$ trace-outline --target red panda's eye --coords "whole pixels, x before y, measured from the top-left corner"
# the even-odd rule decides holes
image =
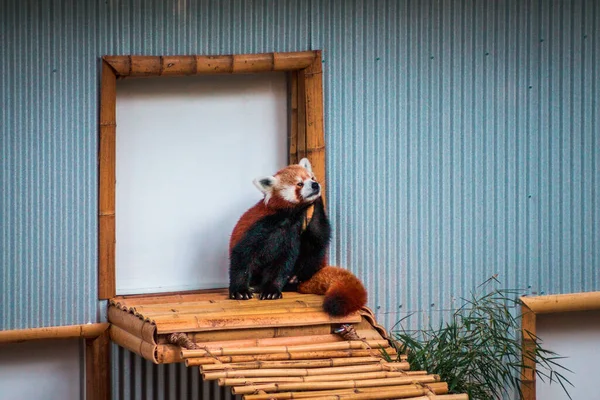
[[[302,182],[300,182],[296,185],[299,187],[303,187],[304,185],[304,183]]]

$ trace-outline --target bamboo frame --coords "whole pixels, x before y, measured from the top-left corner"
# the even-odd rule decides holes
[[[104,330],[99,336],[93,339],[86,339],[86,358],[86,400],[108,400],[111,398],[110,357],[110,338],[107,330]]]
[[[523,349],[524,355],[533,350],[535,346],[537,326],[537,314],[545,314],[566,312],[589,311],[600,310],[600,291],[595,292],[587,292],[567,294],[538,296],[534,297],[521,296],[522,306],[522,327]],[[524,356],[523,361],[521,390],[523,394],[523,400],[536,400],[536,365],[535,360],[525,357]]]
[[[296,162],[302,157],[306,156],[310,157],[314,173],[322,183],[324,199],[326,187],[322,73],[321,51],[305,51],[300,52],[208,56],[200,55],[178,56],[105,56],[102,60],[102,72],[100,93],[99,144],[99,163],[98,244],[99,248],[98,275],[98,299],[110,299],[116,295],[115,263],[115,190],[116,168],[116,79],[137,76],[174,76],[208,74],[227,74],[289,71],[289,162]]]
[[[110,323],[93,323],[77,325],[45,327],[26,329],[0,331],[0,344],[15,343],[40,340],[85,339],[86,356],[85,358],[86,400],[110,400],[110,354],[108,330]]]
[[[64,326],[58,326],[37,328],[0,331],[0,344],[5,343],[13,343],[36,340],[61,339],[71,339],[76,338],[93,339],[103,334],[109,327],[109,323],[95,323],[93,324],[87,324]]]

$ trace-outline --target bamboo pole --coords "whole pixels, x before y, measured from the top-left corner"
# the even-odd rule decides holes
[[[532,311],[536,314],[542,314],[562,312],[589,311],[596,310],[600,310],[600,291],[588,292],[554,295],[548,295],[532,297],[521,297],[522,302]]]
[[[229,304],[218,302],[190,303],[172,304],[174,303],[166,303],[162,305],[140,306],[134,306],[126,310],[144,316],[193,313],[209,313],[224,312],[244,310],[267,310],[267,311],[287,308],[302,309],[312,308],[322,310],[323,298],[316,299],[307,299],[306,301],[294,299],[282,299],[275,302],[267,302],[271,304],[258,304],[254,302],[240,303],[238,304],[233,301]]]
[[[295,336],[316,335],[328,334],[332,333],[332,328],[331,324],[317,324],[307,323],[306,325],[292,326],[282,326],[276,327],[276,337],[291,337]]]
[[[375,393],[365,393],[343,394],[320,397],[312,397],[313,399],[328,400],[367,400],[390,399],[420,400],[469,400],[467,394],[453,395],[433,395],[432,397],[426,389],[412,389],[414,390],[390,391],[382,391]],[[311,397],[304,397],[307,399],[311,399]],[[421,394],[426,394],[423,396],[418,396]],[[243,399],[247,399],[246,395]]]
[[[237,316],[225,316],[218,318],[212,318],[201,315],[187,314],[175,317],[164,318],[160,317],[152,319],[157,325],[158,334],[180,332],[201,331],[228,329],[243,329],[252,328],[258,326],[299,326],[321,324],[335,324],[356,323],[360,321],[360,315],[354,314],[339,318],[332,317],[324,312],[307,312],[305,313],[283,314],[258,314],[251,317]]]
[[[149,343],[153,344],[157,344],[157,339],[156,326],[144,321],[133,315],[117,308],[113,306],[109,306],[108,311],[108,321],[113,324],[140,338]]]
[[[203,301],[216,301],[228,299],[228,288],[217,288],[215,289],[205,289],[185,291],[169,292],[150,294],[130,294],[115,296],[110,299],[111,304],[125,302],[131,302],[137,305],[152,304],[158,304],[180,302]]]
[[[216,289],[207,289],[177,292],[170,292],[151,294],[143,294],[121,295],[113,297],[110,301],[123,302],[139,305],[178,303],[203,302],[231,304],[240,304],[252,302],[261,303],[265,303],[255,298],[247,300],[234,300],[229,298],[227,288],[220,288]],[[286,298],[300,299],[301,300],[312,297],[319,297],[319,295],[306,295],[295,292],[284,292]]]
[[[234,329],[234,330],[226,329],[228,330],[197,332],[189,332],[188,335],[194,342],[203,343],[217,341],[238,340],[242,340],[248,338],[272,338],[277,336],[277,328],[273,327],[267,328],[252,328],[241,330]],[[159,336],[159,341],[161,340],[161,336]]]
[[[169,76],[171,75],[178,76],[194,75],[197,74],[197,64],[195,56],[162,56],[161,62],[162,66],[162,75]]]
[[[116,76],[114,71],[106,62],[102,62],[102,69],[100,93],[99,161],[98,240],[98,295],[100,299],[108,299],[115,295],[116,291],[115,270],[115,193],[116,171]]]
[[[522,364],[523,362],[521,381],[521,391],[523,396],[523,400],[536,400],[536,363],[535,358],[536,336],[536,314],[524,304],[521,306],[522,317],[521,321],[522,325]]]
[[[321,324],[323,325],[313,325],[293,327],[275,327],[259,328],[237,329],[229,329],[217,331],[189,332],[188,337],[196,343],[219,341],[240,340],[250,338],[266,338],[287,337],[331,334],[331,325]],[[159,343],[163,343],[165,335],[159,335]]]
[[[156,359],[158,364],[180,363],[185,361],[181,357],[180,347],[176,345],[166,344],[158,344],[155,348]]]
[[[306,125],[306,117],[305,76],[303,71],[298,71],[297,74],[297,116],[297,129],[296,152],[296,157],[297,161],[307,156],[306,151],[306,134],[307,130]]]
[[[91,339],[99,336],[108,329],[109,323],[95,323],[93,324],[88,324],[64,326],[47,327],[0,331],[0,343],[13,343],[37,340],[82,338]]]
[[[321,52],[317,50],[317,56],[311,64],[300,73],[304,76],[305,91],[306,117],[306,148],[307,156],[311,161],[313,172],[318,179],[322,187],[322,196],[325,202],[326,192],[325,142],[324,131],[323,92],[322,65]]]
[[[343,380],[361,380],[374,379],[393,378],[406,376],[406,374],[400,372],[379,371],[375,372],[370,372],[350,374],[328,375],[306,376],[290,376],[286,375],[278,376],[253,377],[225,378],[219,378],[218,381],[219,386],[238,386],[252,384],[290,382],[331,382]]]
[[[303,51],[301,52],[285,52],[273,53],[274,65],[274,71],[295,71],[303,69],[310,65],[317,56],[317,51]]]
[[[85,339],[85,388],[87,400],[109,400],[111,397],[111,370],[110,339],[108,331],[105,329],[98,337]]]
[[[435,382],[424,385],[418,384],[412,384],[397,386],[390,386],[366,388],[354,389],[341,389],[314,391],[292,392],[286,392],[255,394],[245,395],[243,399],[254,400],[302,399],[319,398],[325,396],[355,394],[375,394],[384,393],[391,398],[397,398],[406,392],[411,390],[418,389],[425,391],[428,389],[436,395],[446,394],[448,391],[448,385],[444,382]]]
[[[296,368],[250,369],[242,370],[242,369],[207,372],[202,373],[203,379],[208,380],[212,380],[224,378],[230,378],[243,377],[247,378],[262,377],[267,377],[294,376],[299,377],[356,373],[398,371],[407,370],[409,367],[408,363],[395,363],[399,365],[392,365],[392,362],[385,364],[377,364],[355,365],[335,367],[315,368]],[[403,371],[402,375],[406,375]]]
[[[288,94],[289,96],[288,101],[289,107],[288,124],[289,122],[288,132],[289,164],[297,164],[299,161],[297,154],[298,126],[299,121],[298,118],[298,71],[293,71],[289,73],[288,84]]]
[[[156,364],[159,364],[156,356],[156,345],[153,345],[137,337],[115,325],[111,325],[109,329],[110,337],[111,340],[121,346],[131,351]]]
[[[360,393],[347,389],[324,391],[273,393],[281,396],[257,395],[247,395],[243,396],[243,400],[254,399],[268,400],[283,399],[311,399],[328,400],[351,399],[401,399],[412,400],[417,396],[427,393],[426,389],[415,387],[408,387],[402,389],[389,391],[383,390],[376,393]],[[427,399],[432,400],[433,397]]]
[[[241,386],[232,387],[232,394],[251,394],[258,391],[270,392],[291,391],[335,389],[355,388],[409,384],[417,382],[422,383],[427,383],[439,381],[438,375],[427,375],[425,376],[412,376],[392,378],[377,379],[324,382],[293,383],[271,384],[265,384]]]
[[[290,71],[304,69],[315,59],[315,51],[305,51],[303,52],[246,54],[235,55],[183,56],[106,56],[102,58],[116,71],[119,76],[146,76],[179,75],[214,74],[219,73],[251,73],[275,71]]]
[[[190,308],[181,310],[171,311],[143,312],[145,313],[138,312],[139,317],[143,317],[146,320],[152,320],[158,322],[162,320],[169,320],[175,318],[182,318],[186,316],[202,316],[202,318],[224,318],[232,316],[246,316],[251,317],[255,315],[260,315],[268,313],[271,315],[280,314],[315,313],[323,312],[322,306],[316,307],[298,307],[274,304],[270,307],[264,307],[258,308],[246,307],[226,309],[206,309]]]
[[[209,342],[196,342],[196,345],[201,348],[205,348],[210,350],[214,349],[225,348],[256,347],[286,345],[317,344],[315,343],[334,343],[344,341],[339,335],[331,334],[326,335],[313,335],[289,337],[267,338],[250,339]]]
[[[337,351],[302,352],[294,353],[283,353],[269,354],[251,355],[229,356],[202,357],[185,359],[186,366],[198,366],[206,364],[223,363],[234,363],[258,361],[273,361],[296,360],[323,359],[349,357],[372,357],[377,356],[377,350],[341,350]],[[389,354],[395,354],[390,351]]]
[[[383,339],[378,341],[347,341],[328,343],[321,343],[302,345],[280,346],[242,347],[244,348],[214,348],[209,351],[205,350],[192,350],[182,349],[182,358],[204,357],[208,355],[217,356],[252,355],[283,353],[308,352],[318,351],[335,350],[366,349],[377,347],[389,346],[388,342]]]
[[[288,361],[256,361],[240,363],[229,363],[209,364],[201,366],[201,372],[208,372],[224,370],[228,370],[274,368],[312,368],[333,367],[351,365],[358,365],[379,364],[383,363],[383,359],[376,357],[354,357],[350,358],[315,359],[308,360]]]

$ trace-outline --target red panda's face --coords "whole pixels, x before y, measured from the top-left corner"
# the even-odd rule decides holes
[[[321,188],[314,175],[310,163],[307,159],[302,159],[299,164],[287,166],[279,171],[273,176],[254,180],[255,184],[264,195],[266,204],[272,203],[273,206],[281,206],[286,207],[311,203],[321,195]]]

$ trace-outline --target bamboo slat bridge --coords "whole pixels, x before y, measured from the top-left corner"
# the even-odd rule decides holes
[[[400,362],[387,362],[382,355],[384,351],[395,358],[397,353],[390,343],[384,329],[376,323],[373,313],[367,308],[343,318],[332,318],[322,311],[322,296],[286,292],[283,299],[274,301],[260,301],[255,299],[244,301],[227,299],[227,290],[213,290],[198,293],[152,296],[121,296],[110,299],[108,312],[111,339],[116,343],[157,364],[183,362],[189,367],[199,367],[203,380],[218,380],[219,385],[231,386],[233,393],[249,400],[272,399],[363,399],[468,400],[466,395],[448,395],[448,385],[437,376],[423,371],[410,371],[405,356],[400,356]]]

